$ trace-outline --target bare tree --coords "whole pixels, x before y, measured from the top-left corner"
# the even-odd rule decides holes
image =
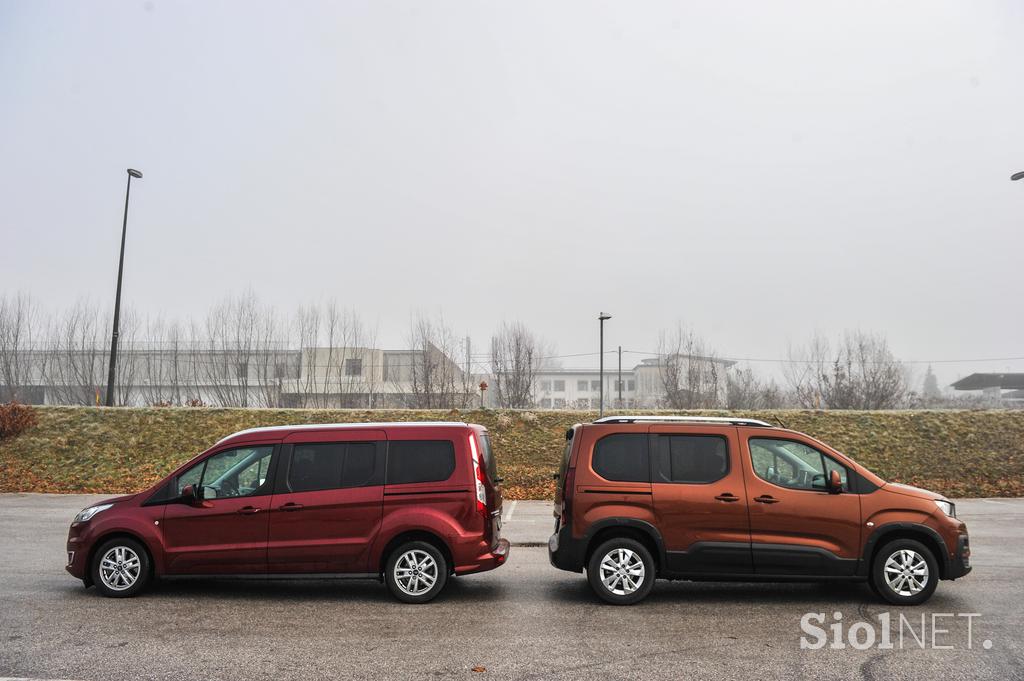
[[[659,376],[665,406],[672,409],[693,409],[721,407],[723,401],[722,390],[725,386],[723,373],[725,365],[695,332],[680,324],[674,329],[660,332],[658,355]]]
[[[849,330],[834,344],[821,334],[815,334],[806,347],[790,348],[789,361],[785,366],[786,377],[799,403],[806,408],[855,409],[871,410],[896,408],[904,403],[908,393],[908,377],[906,369],[892,354],[883,335]]]
[[[33,397],[42,397],[29,395],[25,392],[32,381],[36,364],[35,344],[38,340],[39,310],[29,294],[19,293],[11,296],[3,295],[0,299],[0,402],[13,400],[26,401],[35,401]]]
[[[258,392],[251,390],[255,383],[254,361],[258,353],[260,310],[255,294],[249,291],[236,298],[230,296],[212,307],[205,320],[205,347],[211,352],[205,357],[195,359],[202,382],[208,386],[214,399],[219,406],[237,406],[242,407],[261,406]]]
[[[507,408],[526,408],[534,405],[533,387],[536,374],[541,368],[546,351],[541,341],[520,322],[502,323],[491,339],[491,371],[494,383],[495,397],[500,407]]]
[[[53,318],[48,327],[46,343],[40,367],[41,378],[51,391],[51,398],[55,403],[89,405],[99,404],[105,387],[107,359],[105,325],[101,326],[99,313],[96,307],[85,301],[79,301],[57,318]]]
[[[468,405],[471,396],[461,390],[462,380],[462,369],[452,360],[457,344],[454,332],[441,316],[435,321],[421,314],[413,318],[410,326],[409,339],[411,350],[409,354],[410,406],[418,408],[460,408]]]
[[[757,377],[751,368],[747,367],[730,371],[727,377],[727,408],[732,409],[778,409],[785,406],[785,396],[781,388],[775,383],[774,379],[763,380]]]

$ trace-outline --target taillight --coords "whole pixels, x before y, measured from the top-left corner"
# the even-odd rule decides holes
[[[485,480],[474,433],[470,433],[469,438],[469,443],[474,469],[474,474],[476,489],[476,499],[478,512],[487,520],[488,515]]]
[[[573,468],[567,468],[563,479],[562,500],[562,510],[560,518],[563,527],[570,525],[571,503],[575,469]]]

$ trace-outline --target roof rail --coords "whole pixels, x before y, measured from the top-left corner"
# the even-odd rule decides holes
[[[660,422],[669,423],[711,423],[744,426],[775,427],[770,424],[761,420],[731,417],[689,416],[638,415],[634,416],[608,416],[592,421],[596,424]]]

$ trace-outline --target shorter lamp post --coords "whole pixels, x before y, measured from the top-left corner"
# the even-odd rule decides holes
[[[598,318],[600,326],[600,346],[599,381],[600,385],[599,400],[599,418],[603,417],[604,401],[604,388],[603,373],[604,359],[603,340],[604,336],[603,331],[604,322],[612,318],[612,316],[601,311]]]

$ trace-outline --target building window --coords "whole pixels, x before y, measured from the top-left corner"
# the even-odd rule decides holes
[[[635,391],[635,380],[629,380],[627,383],[627,390],[630,391]]]
[[[552,404],[552,400],[549,398],[544,398],[540,400],[540,404],[541,408],[550,409]]]
[[[555,409],[564,409],[566,405],[566,400],[563,398],[555,398],[553,404]]]
[[[556,380],[553,382],[554,388],[554,392],[565,392],[565,380]]]
[[[239,379],[243,379],[247,378],[248,374],[248,362],[240,362],[236,364],[236,377]]]
[[[577,391],[584,392],[588,390],[589,385],[587,380],[578,380],[577,383]]]
[[[362,376],[362,358],[351,358],[344,361],[344,372],[345,376]]]
[[[551,381],[542,381],[541,384],[541,391],[544,392],[550,392],[551,390]]]
[[[595,380],[591,381],[591,390],[594,391],[599,391],[601,388],[601,384],[600,380]]]

